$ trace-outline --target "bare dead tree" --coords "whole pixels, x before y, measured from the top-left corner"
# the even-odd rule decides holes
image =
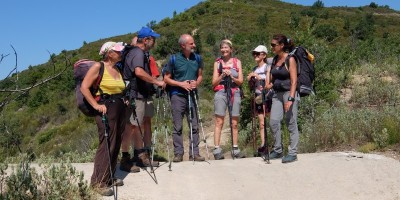
[[[4,106],[11,102],[12,101],[17,99],[26,94],[32,89],[40,86],[45,84],[50,81],[62,75],[68,68],[71,64],[70,60],[68,58],[66,54],[65,57],[65,65],[63,69],[60,72],[56,73],[56,67],[55,62],[53,56],[52,56],[49,51],[51,64],[53,67],[54,74],[43,79],[37,82],[36,82],[29,86],[24,88],[19,88],[19,80],[18,75],[19,75],[17,62],[18,64],[18,55],[16,51],[12,45],[11,46],[13,49],[15,56],[16,60],[15,61],[15,66],[10,72],[6,78],[8,78],[11,74],[16,73],[16,79],[14,82],[16,86],[15,89],[0,89],[0,93],[8,93],[4,98],[4,99],[0,101],[0,112],[3,110]],[[3,54],[1,59],[2,59],[6,56],[3,56]]]
[[[20,86],[22,85],[19,81],[18,60],[18,55],[16,51],[13,46],[11,46],[14,52],[15,58],[15,66],[9,73],[6,78],[11,81],[12,85],[5,88],[0,88],[0,94],[2,94],[0,101],[0,119],[5,119],[3,111],[6,106],[13,101],[18,99],[29,93],[29,91],[35,88],[40,87],[45,84],[62,75],[71,65],[71,63],[64,51],[65,65],[57,74],[56,70],[56,66],[54,56],[49,51],[50,57],[50,63],[53,69],[53,74],[49,76],[30,84],[30,86],[22,88]],[[14,148],[20,153],[23,151],[21,147],[21,141],[22,139],[20,134],[13,131],[14,127],[7,122],[7,120],[1,120],[0,128],[3,130],[3,138],[8,138],[4,142],[5,148],[8,153],[12,152]],[[0,63],[3,59],[9,55],[1,54]],[[9,76],[15,73],[15,79]]]

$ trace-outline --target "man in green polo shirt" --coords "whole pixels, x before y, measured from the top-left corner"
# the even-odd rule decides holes
[[[190,141],[189,154],[189,160],[200,161],[205,161],[204,157],[200,156],[199,151],[199,141],[198,122],[195,102],[193,99],[194,90],[199,86],[202,80],[202,74],[203,64],[200,56],[194,53],[196,45],[192,36],[188,34],[182,34],[179,39],[179,44],[182,50],[181,52],[176,54],[171,57],[166,68],[166,73],[163,80],[170,86],[170,92],[171,104],[174,127],[173,134],[174,154],[175,156],[173,160],[175,162],[181,162],[183,159],[184,150],[182,132],[183,117],[186,113],[189,122],[192,127],[191,134],[189,134],[189,140],[192,134],[192,140]],[[191,116],[189,116],[189,108],[190,110]],[[172,59],[175,60],[171,62]]]

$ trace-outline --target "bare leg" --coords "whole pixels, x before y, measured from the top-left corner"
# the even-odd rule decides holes
[[[224,123],[224,116],[221,116],[215,115],[215,121],[214,138],[214,145],[216,146],[220,146],[220,139],[221,135],[222,127]]]
[[[238,145],[238,125],[239,117],[232,117],[232,122],[233,138],[233,145],[236,146]]]

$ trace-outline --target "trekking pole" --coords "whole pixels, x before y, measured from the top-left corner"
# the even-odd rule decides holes
[[[165,139],[167,146],[167,153],[169,165],[169,171],[173,171],[171,169],[171,162],[172,164],[170,157],[170,150],[168,138],[168,129],[166,117],[167,116],[166,105],[168,102],[168,100],[163,97],[162,96],[163,100],[163,119],[164,125]],[[167,96],[166,98],[168,98]]]
[[[137,118],[136,109],[135,100],[132,99],[131,101],[131,105],[132,113],[133,117],[135,118],[138,125],[139,131],[141,135],[142,139],[143,142],[144,138],[144,135],[141,128],[138,117]],[[152,163],[150,163],[150,169],[151,171],[154,175],[155,177],[155,174]],[[157,184],[157,181],[156,182]]]
[[[197,94],[198,96],[197,90],[193,91],[194,94],[193,94],[195,102],[197,115],[198,117],[198,122],[200,122],[200,124],[202,132],[203,141],[205,144],[208,160],[210,159],[209,155],[209,151],[205,135],[203,126],[202,121],[202,119],[200,115],[200,112],[198,103],[199,103],[197,99],[198,99]]]
[[[151,158],[151,166],[154,160],[154,154],[156,142],[156,137],[158,133],[158,124],[160,115],[159,114],[159,104],[160,100],[157,101],[156,114],[156,123],[155,130],[153,135],[153,139],[151,143],[151,151],[152,149]]]
[[[112,185],[112,189],[114,194],[114,200],[118,199],[117,198],[117,193],[116,195],[117,190],[116,189],[116,185],[114,184],[114,180],[112,168],[111,161],[111,156],[109,144],[109,131],[108,133],[110,126],[109,128],[108,120],[105,114],[103,114],[102,117],[102,121],[104,125],[105,129],[104,135],[106,140],[106,145],[108,157],[109,163],[110,177]],[[114,187],[115,185],[115,189]]]
[[[231,82],[232,80],[230,76],[226,76],[228,77],[225,77],[225,91],[227,95],[227,102],[228,106],[229,120],[231,136],[231,146],[232,144],[231,155],[233,160],[235,159],[234,155],[233,142],[233,137],[232,120],[232,106],[231,101],[232,97]]]
[[[254,94],[251,100],[251,115],[252,119],[251,124],[253,136],[253,148],[255,152],[257,152],[256,147],[256,121],[255,123],[256,117],[256,111],[255,98],[255,94]]]
[[[256,149],[256,104],[255,100],[256,96],[255,89],[256,86],[255,85],[256,80],[254,76],[252,76],[248,83],[250,87],[250,92],[254,94],[253,95],[251,99],[251,115],[252,119],[251,124],[253,136],[253,148],[257,155],[258,153]]]
[[[193,129],[193,123],[192,125],[193,121],[191,120],[193,120],[192,103],[191,95],[190,94],[190,90],[188,93],[188,103],[189,117],[188,115],[189,120],[190,136],[191,148],[193,164],[195,163],[194,154],[194,147],[193,136],[193,132],[192,127]]]
[[[264,122],[264,138],[265,140],[264,145],[265,149],[264,154],[264,161],[268,164],[270,164],[270,158],[268,144],[267,130],[266,109],[267,108],[266,103],[267,105],[266,94],[267,96],[266,90],[267,89],[263,88],[262,93],[263,108]]]

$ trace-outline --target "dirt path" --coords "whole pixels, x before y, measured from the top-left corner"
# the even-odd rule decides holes
[[[159,199],[208,199],[271,199],[278,200],[282,199],[317,200],[340,200],[349,199],[370,200],[374,199],[387,200],[400,200],[400,161],[380,155],[369,154],[333,152],[325,153],[299,154],[297,163],[283,164],[278,160],[272,160],[271,164],[267,164],[260,158],[250,158],[233,160],[229,159],[218,161],[210,160],[209,162],[195,163],[188,161],[176,164],[172,162],[172,170],[170,172],[167,164],[161,166],[155,171],[158,185],[145,170],[135,174],[129,174],[117,170],[116,176],[124,180],[125,185],[118,188],[118,199],[124,200]],[[84,171],[86,180],[91,176],[93,166],[92,162],[84,164],[73,164],[77,169]],[[103,199],[113,199],[111,196]]]

